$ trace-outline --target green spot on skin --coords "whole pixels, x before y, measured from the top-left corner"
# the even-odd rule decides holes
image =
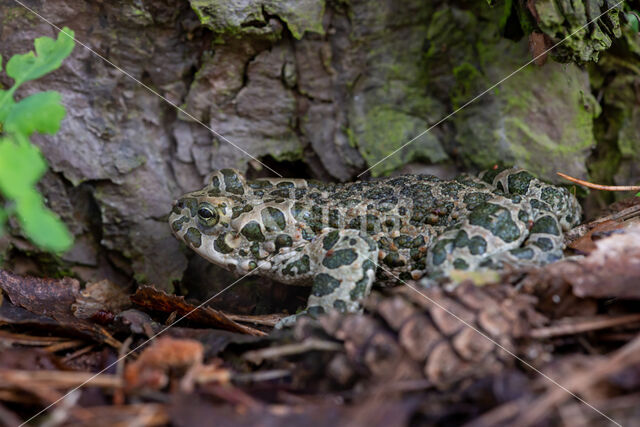
[[[563,195],[560,189],[555,188],[551,187],[547,187],[542,190],[541,197],[543,201],[553,208],[561,204],[563,200]]]
[[[455,269],[460,270],[467,270],[469,267],[468,263],[464,260],[460,258],[458,258],[454,260],[453,265]]]
[[[350,297],[352,301],[358,300],[364,297],[367,291],[367,286],[371,281],[367,272],[370,270],[376,271],[376,266],[371,260],[367,259],[363,263],[362,267],[363,277],[356,282],[354,288],[350,292]]]
[[[188,221],[187,217],[184,217],[184,216],[172,222],[171,226],[174,232],[177,232],[181,230],[184,223],[188,222]]]
[[[193,198],[186,198],[188,199],[183,199],[182,202],[187,209],[189,210],[192,217],[196,217],[198,208],[198,203],[197,199]]]
[[[469,249],[472,255],[481,255],[485,253],[486,251],[487,243],[484,238],[483,238],[479,236],[475,236],[471,239],[470,240],[469,245]]]
[[[513,194],[522,195],[526,195],[529,189],[529,184],[534,178],[529,172],[523,171],[519,172],[508,176],[508,181],[509,193]]]
[[[457,248],[463,248],[469,245],[470,242],[467,234],[464,230],[460,230],[457,234],[454,240],[454,247]]]
[[[273,187],[273,185],[271,182],[264,180],[253,180],[248,182],[248,186],[253,189],[265,189]]]
[[[550,239],[545,237],[541,237],[532,243],[537,246],[543,251],[547,252],[552,250],[554,247],[553,243]]]
[[[377,249],[377,245],[374,239],[373,239],[369,236],[361,232],[359,235],[360,238],[363,239],[368,246],[369,251],[376,251]]]
[[[302,222],[306,222],[311,217],[311,213],[307,210],[305,205],[301,203],[297,202],[291,207],[291,213],[293,217],[297,220]]]
[[[431,250],[432,252],[432,261],[435,266],[439,265],[445,262],[447,255],[451,250],[453,241],[449,239],[440,240]]]
[[[241,230],[241,234],[246,237],[249,241],[256,242],[264,242],[265,238],[261,230],[260,224],[255,221],[251,221],[245,225]]]
[[[329,250],[334,247],[337,242],[339,239],[339,232],[338,230],[334,230],[329,233],[324,237],[323,242],[323,249],[325,250]]]
[[[280,188],[294,188],[295,186],[293,182],[284,181],[286,182],[281,182],[277,184],[277,187]]]
[[[199,248],[201,245],[202,241],[201,240],[201,236],[202,238],[200,231],[193,227],[190,227],[185,234],[184,237],[185,242],[187,243],[194,248]]]
[[[214,250],[221,253],[226,254],[233,252],[233,248],[230,247],[226,244],[225,239],[227,233],[223,233],[218,236],[218,237],[214,242]]]
[[[336,279],[330,275],[325,273],[318,273],[314,278],[312,289],[312,295],[319,297],[325,296],[330,294],[334,292],[340,285],[340,281]]]
[[[270,192],[269,195],[274,197],[285,198],[289,198],[291,194],[290,189],[285,188],[281,188]]]
[[[469,210],[472,210],[480,204],[489,200],[492,196],[491,194],[475,192],[471,193],[465,195],[463,200]]]
[[[302,236],[304,240],[311,241],[314,239],[315,235],[315,233],[313,233],[313,231],[307,228],[303,228],[301,231]]]
[[[238,175],[234,170],[230,169],[223,169],[219,172],[221,172],[224,178],[225,186],[225,190],[230,193],[238,195],[244,195],[244,188],[240,179]]]
[[[218,177],[219,176],[213,176],[211,182],[211,189],[215,191],[216,190],[220,191],[220,181]]]
[[[413,280],[412,275],[408,272],[401,272],[399,275],[399,279],[402,281],[406,282],[412,280]]]
[[[337,250],[330,254],[326,255],[322,262],[324,266],[330,269],[335,269],[345,265],[351,265],[357,258],[357,254],[355,250],[350,248],[345,249],[341,249]]]
[[[518,215],[518,219],[523,222],[527,222],[529,219],[529,215],[526,211],[522,210],[519,210]]]
[[[267,231],[273,231],[284,230],[286,226],[286,223],[284,215],[279,209],[272,207],[267,207],[261,211],[261,215],[263,223]]]
[[[560,236],[560,230],[556,219],[551,216],[547,215],[536,220],[532,227],[530,231],[531,234],[540,233],[544,233],[553,235]]]
[[[232,209],[232,215],[231,219],[234,219],[240,216],[241,213],[243,208],[240,206],[234,206]]]
[[[515,257],[519,259],[529,260],[533,259],[534,255],[534,251],[530,248],[517,248],[510,251],[510,253]]]
[[[348,227],[350,229],[360,230],[362,225],[362,217],[356,217],[349,222]]]
[[[284,275],[292,276],[305,274],[310,271],[310,259],[307,255],[303,255],[300,259],[290,262],[284,267],[282,271]]]
[[[335,301],[334,300],[333,306],[335,309],[341,313],[342,313],[346,312],[347,308],[345,301],[339,299]]]
[[[416,261],[421,259],[425,257],[426,256],[426,252],[423,252],[418,249],[414,248],[413,247],[410,251],[410,256],[412,260]]]
[[[520,237],[520,232],[517,226],[511,217],[511,213],[505,208],[495,204],[486,202],[480,205],[469,214],[469,224],[480,226],[488,230],[493,234],[507,243],[515,241]]]
[[[376,270],[376,266],[371,260],[367,259],[363,262],[362,267],[363,273],[365,273],[369,270],[373,270],[374,271]]]
[[[335,209],[331,209],[329,213],[328,218],[329,225],[330,227],[339,228],[343,228],[343,219],[341,215],[339,210]]]
[[[359,280],[355,283],[355,287],[350,291],[350,299],[353,301],[359,300],[365,296],[367,285],[370,281],[368,276],[365,271],[364,276]]]
[[[276,251],[283,247],[290,247],[293,245],[293,241],[292,237],[286,234],[280,234],[275,238]]]
[[[388,266],[392,268],[400,267],[406,265],[405,261],[403,260],[397,252],[390,252],[384,257],[383,262]]]
[[[367,214],[365,218],[366,224],[366,231],[369,233],[373,234],[379,232],[381,229],[381,224],[379,218],[376,216],[371,214]]]
[[[399,236],[394,239],[394,243],[397,247],[402,248],[407,248],[411,247],[413,239],[410,236],[406,235],[402,235],[400,236]]]
[[[250,251],[254,258],[258,259],[262,259],[266,258],[266,256],[262,257],[260,255],[260,246],[258,242],[253,242],[250,247]]]

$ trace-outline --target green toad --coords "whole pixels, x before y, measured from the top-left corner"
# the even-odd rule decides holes
[[[343,184],[331,184],[301,179],[259,179],[248,181],[236,170],[225,169],[212,173],[205,188],[185,195],[175,202],[169,221],[174,234],[196,252],[211,262],[242,275],[257,268],[259,274],[287,284],[311,286],[311,292],[305,312],[314,315],[333,309],[350,312],[361,310],[360,302],[370,291],[372,284],[394,285],[406,280],[442,276],[453,270],[499,269],[506,263],[516,265],[538,265],[556,261],[562,257],[563,233],[579,222],[581,210],[577,200],[566,189],[543,183],[526,171],[518,169],[491,170],[474,177],[466,174],[448,182],[429,175],[409,175]],[[296,316],[289,316],[280,325],[292,324]]]

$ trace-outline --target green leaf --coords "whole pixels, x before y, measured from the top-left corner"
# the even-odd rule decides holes
[[[53,252],[61,252],[70,248],[73,242],[72,236],[67,229],[62,221],[51,211],[43,203],[42,196],[34,189],[23,194],[19,200],[16,200],[16,213],[23,230],[29,239],[41,248]]]
[[[39,149],[30,143],[29,136],[34,132],[53,134],[59,130],[60,124],[66,113],[61,103],[61,96],[56,92],[42,92],[27,97],[16,103],[13,97],[15,92],[22,83],[36,79],[58,68],[74,48],[73,31],[65,27],[58,35],[57,41],[47,37],[42,37],[35,40],[35,51],[13,56],[6,64],[6,73],[15,80],[14,85],[7,90],[0,90],[0,133],[6,133],[4,137],[0,137],[0,194],[5,200],[13,202],[9,213],[6,208],[0,208],[0,236],[4,231],[4,226],[10,213],[15,214],[26,236],[42,249],[54,252],[60,252],[70,248],[73,242],[73,237],[58,216],[46,207],[42,196],[34,186],[46,171],[47,164]],[[0,55],[0,72],[2,69],[2,59]]]
[[[640,29],[640,19],[637,12],[633,11],[626,14],[627,22],[628,20],[629,24],[634,32],[638,33]]]
[[[61,103],[61,95],[57,92],[50,91],[37,93],[27,97],[12,106],[4,122],[5,130],[9,132],[17,132],[26,135],[30,135],[35,131],[42,133],[54,134],[59,130],[60,124],[66,113],[65,109]]]
[[[40,178],[46,171],[47,165],[38,148],[30,144],[25,137],[21,137],[16,134],[17,142],[8,138],[0,138],[0,191],[7,197],[11,199],[16,200],[20,198],[22,193],[26,191],[32,190],[35,185]]]
[[[12,96],[12,92],[8,91],[0,90],[0,123],[4,123],[4,121],[9,113],[12,107],[15,103]]]
[[[57,41],[47,37],[37,38],[34,43],[35,47],[35,53],[31,51],[25,54],[15,55],[7,62],[6,69],[6,73],[15,80],[15,86],[19,85],[27,81],[36,79],[58,68],[66,57],[70,54],[74,47],[75,43],[73,39],[75,33],[65,26],[58,35]]]
[[[4,233],[4,225],[6,222],[8,218],[8,217],[4,209],[0,208],[0,235],[1,237]]]

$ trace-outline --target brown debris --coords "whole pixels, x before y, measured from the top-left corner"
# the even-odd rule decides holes
[[[204,327],[212,327],[257,336],[262,336],[266,335],[264,332],[247,326],[241,325],[230,319],[223,313],[210,307],[197,307],[186,302],[184,298],[168,294],[149,286],[141,286],[131,298],[131,301],[135,304],[150,310],[154,310],[168,313],[172,313],[176,312],[179,317],[186,316],[188,320],[195,322]]]
[[[606,234],[625,227],[624,223],[611,220],[598,223],[585,234],[568,245],[571,248],[583,254],[589,254],[597,248],[594,238],[600,234]]]
[[[120,344],[106,329],[101,326],[76,317],[71,313],[71,307],[79,293],[79,283],[76,279],[65,278],[60,280],[18,276],[0,269],[0,288],[6,292],[10,300],[14,305],[19,306],[39,316],[45,316],[55,319],[62,327],[71,329],[80,334],[102,343],[118,348]]]
[[[579,371],[563,379],[562,385],[573,392],[578,393],[584,392],[584,390],[614,374],[632,365],[640,363],[640,334],[636,338],[617,351],[609,357],[595,363],[587,369]],[[547,415],[552,408],[571,398],[571,395],[564,390],[558,387],[549,387],[547,392],[532,402],[528,410],[524,412],[514,421],[514,425],[525,426],[530,426],[534,425]]]
[[[524,281],[523,287],[535,288],[539,289],[546,284],[558,287],[563,283],[568,285],[576,297],[583,298],[602,298],[606,297],[626,299],[640,299],[640,233],[640,226],[634,225],[618,231],[613,235],[599,240],[595,243],[597,248],[582,260],[567,260],[555,263],[535,272]]]
[[[71,310],[76,317],[83,319],[88,319],[95,316],[102,317],[110,313],[114,315],[131,306],[130,295],[127,290],[107,280],[100,281],[87,284],[83,290],[76,296],[75,301],[71,306]]]
[[[199,341],[184,339],[176,339],[166,336],[162,336],[153,341],[151,345],[145,348],[136,361],[127,365],[124,371],[125,390],[131,391],[141,389],[163,389],[169,382],[169,370],[177,370],[184,373],[192,368],[202,365],[204,354],[204,348]]]
[[[130,300],[139,308],[128,308],[121,292],[108,283],[92,284],[83,296],[74,282],[13,277],[0,310],[0,406],[0,420],[23,420],[62,398],[47,414],[64,425],[191,425],[214,419],[217,425],[257,424],[264,425],[410,425],[597,425],[607,420],[600,412],[626,426],[636,422],[640,370],[637,343],[640,332],[640,312],[636,303],[639,226],[633,224],[635,204],[615,210],[606,221],[600,219],[585,225],[571,240],[587,235],[573,245],[588,256],[574,257],[539,269],[507,271],[485,286],[473,286],[472,277],[462,278],[459,286],[424,288],[415,283],[374,292],[365,302],[364,315],[332,313],[316,320],[302,317],[294,329],[266,334],[234,322],[271,326],[279,316],[228,315],[208,308],[195,310],[187,325],[172,326],[138,355],[126,355],[195,308],[181,297],[168,295],[149,287],[141,288]],[[71,304],[84,323],[103,325],[124,341],[118,353],[96,341],[78,340],[77,325],[70,320]],[[85,391],[64,397],[67,391],[83,383],[108,366]],[[22,279],[32,294],[17,288]],[[567,390],[585,400],[577,402]]]
[[[546,63],[548,55],[548,52],[547,52],[552,45],[550,39],[544,34],[539,32],[533,31],[529,36],[529,50],[531,51],[534,62],[537,66],[542,66]]]
[[[612,317],[608,316],[591,316],[585,319],[578,319],[564,318],[561,322],[557,322],[549,326],[535,329],[530,332],[529,336],[536,339],[549,338],[564,335],[575,335],[581,333],[636,323],[640,323],[640,313],[635,313],[626,315]]]

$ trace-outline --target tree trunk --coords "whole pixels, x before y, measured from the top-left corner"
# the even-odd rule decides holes
[[[607,142],[597,159],[627,159],[626,176],[615,175],[620,183],[634,183],[639,177],[640,138],[632,138],[640,127],[633,90],[639,74],[619,72],[613,81],[602,76],[613,55],[589,72],[583,67],[549,61],[543,66],[530,65],[512,74],[532,58],[527,34],[505,39],[503,6],[490,7],[486,2],[405,0],[395,1],[254,0],[239,2],[206,0],[96,1],[52,0],[27,2],[29,6],[56,25],[73,28],[76,38],[112,63],[99,58],[79,44],[57,72],[30,85],[19,96],[41,90],[61,91],[68,114],[58,135],[35,138],[52,168],[40,185],[50,205],[70,227],[77,244],[60,258],[37,257],[37,266],[25,260],[38,254],[16,231],[0,240],[0,257],[9,268],[25,272],[72,274],[83,280],[109,279],[123,283],[134,280],[170,290],[189,266],[189,282],[212,290],[224,284],[203,260],[191,259],[171,233],[165,219],[176,195],[199,188],[212,168],[235,167],[257,177],[271,174],[248,155],[260,160],[284,176],[313,177],[328,180],[349,180],[427,129],[435,127],[370,171],[374,175],[407,170],[449,175],[457,169],[481,169],[499,162],[522,165],[543,178],[554,179],[557,170],[582,178],[587,177],[587,165],[598,134]],[[32,48],[33,38],[58,32],[12,0],[0,0],[0,52],[4,59]],[[638,70],[640,47],[636,38],[627,34],[618,44],[630,70]],[[601,110],[599,101],[617,108],[603,131],[593,125]],[[621,85],[628,97],[608,91],[598,101],[591,91]],[[457,113],[439,124],[452,111]],[[467,106],[479,93],[484,95]]]

